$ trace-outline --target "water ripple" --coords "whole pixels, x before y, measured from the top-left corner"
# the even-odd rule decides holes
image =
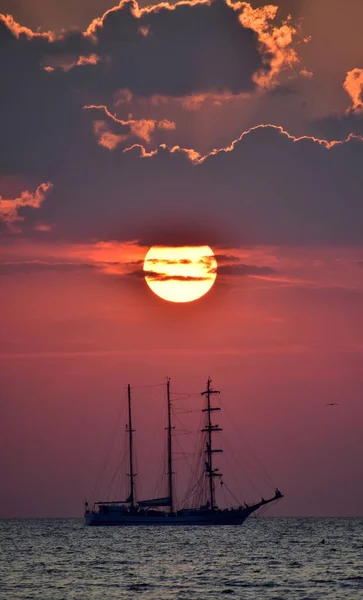
[[[7,600],[199,600],[211,600],[229,596],[241,600],[355,600],[363,596],[363,519],[264,519],[249,520],[242,527],[172,528],[143,527],[91,529],[83,527],[82,520],[16,520],[0,521],[0,533],[2,544],[0,563],[1,597]]]

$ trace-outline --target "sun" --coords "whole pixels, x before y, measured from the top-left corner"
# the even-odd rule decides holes
[[[144,264],[145,279],[150,289],[161,298],[170,302],[185,303],[194,301],[205,295],[212,287],[216,279],[217,273],[217,261],[212,249],[206,245],[201,246],[188,246],[174,247],[154,246],[150,248],[145,257]]]

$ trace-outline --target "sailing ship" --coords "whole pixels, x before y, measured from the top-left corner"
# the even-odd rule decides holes
[[[212,414],[222,409],[212,404],[212,397],[221,393],[212,388],[210,377],[207,382],[207,389],[200,394],[206,398],[205,406],[202,410],[206,417],[204,426],[201,431],[204,435],[204,451],[206,458],[204,462],[204,478],[207,484],[207,502],[197,507],[176,509],[175,505],[173,461],[173,433],[170,384],[169,377],[166,382],[167,414],[167,495],[159,498],[153,498],[145,500],[137,500],[135,491],[134,449],[131,394],[131,385],[127,387],[128,422],[126,429],[128,435],[129,483],[129,495],[125,501],[96,501],[90,511],[87,499],[85,503],[84,521],[86,526],[155,526],[174,525],[185,526],[240,525],[251,515],[263,507],[282,498],[283,494],[276,488],[273,496],[250,505],[246,504],[229,508],[219,508],[216,502],[216,479],[221,481],[222,475],[219,469],[214,465],[214,454],[224,451],[214,447],[213,441],[215,433],[222,431],[218,424],[214,424],[212,420]]]

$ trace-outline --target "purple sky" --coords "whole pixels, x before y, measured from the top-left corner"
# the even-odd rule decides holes
[[[170,375],[175,391],[201,392],[209,375],[222,394],[223,406],[233,415],[234,433],[222,414],[226,444],[232,442],[244,465],[241,471],[226,462],[225,479],[236,480],[242,497],[250,502],[272,493],[260,467],[249,462],[249,444],[285,497],[269,514],[299,516],[362,516],[363,338],[363,167],[363,62],[361,41],[362,1],[350,0],[347,12],[337,0],[275,2],[275,9],[260,1],[242,2],[223,1],[152,5],[126,2],[115,8],[108,1],[0,0],[0,134],[0,388],[1,484],[0,517],[81,515],[83,495],[91,496],[106,446],[128,382],[135,386],[139,468],[144,493],[152,492],[164,435],[164,389],[136,387],[161,383]],[[152,294],[140,276],[143,258],[151,245],[206,245],[212,247],[220,264],[216,284],[206,297],[187,305],[166,303]],[[181,466],[178,485],[181,490],[186,473]]]

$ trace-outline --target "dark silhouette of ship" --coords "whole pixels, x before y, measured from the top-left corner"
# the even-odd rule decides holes
[[[206,404],[203,410],[206,417],[202,432],[204,436],[204,452],[206,456],[204,463],[204,472],[208,485],[207,495],[208,499],[206,503],[196,508],[184,508],[175,510],[173,471],[173,432],[171,408],[170,379],[166,381],[167,397],[167,496],[145,500],[137,500],[135,496],[135,484],[134,451],[131,398],[131,388],[128,384],[128,425],[127,423],[129,466],[129,495],[125,501],[113,501],[95,502],[91,511],[87,501],[85,501],[84,521],[86,526],[150,526],[178,525],[183,526],[240,525],[252,514],[261,508],[282,498],[282,494],[276,487],[274,496],[267,499],[262,499],[254,504],[221,509],[216,505],[215,481],[219,479],[222,483],[220,470],[214,466],[214,455],[223,451],[214,447],[213,440],[214,434],[222,430],[217,424],[212,423],[212,414],[222,409],[211,404],[211,398],[220,392],[211,388],[211,378],[207,382],[207,389],[200,394],[206,398]]]

